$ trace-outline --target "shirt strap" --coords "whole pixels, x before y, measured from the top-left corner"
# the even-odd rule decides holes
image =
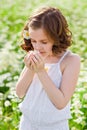
[[[68,53],[70,52],[68,51],[66,51],[62,57],[60,59],[58,63],[60,64]]]

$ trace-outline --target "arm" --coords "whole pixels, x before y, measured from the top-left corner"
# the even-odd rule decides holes
[[[80,60],[79,56],[75,55],[74,55],[70,57],[69,58],[69,59],[65,68],[63,74],[61,85],[59,89],[57,88],[56,87],[52,80],[50,78],[47,73],[44,69],[40,69],[40,66],[39,69],[36,67],[38,69],[37,74],[48,96],[54,105],[59,109],[61,109],[65,107],[69,101],[72,96],[74,92],[75,88],[77,82],[80,69]]]
[[[48,75],[44,70],[42,71],[40,71],[37,73],[40,80],[43,85],[44,88],[48,96],[54,105],[59,109],[61,109],[65,107],[69,101],[72,96],[74,92],[75,88],[77,82],[80,69],[80,58],[77,56],[73,57],[72,58],[65,69],[63,73],[62,82],[60,88],[61,89],[56,88],[54,83],[52,81]]]
[[[29,86],[32,81],[32,79],[34,75],[31,70],[30,70],[26,67],[25,67],[22,72],[16,85],[16,94],[17,94],[19,98],[23,98],[24,97],[26,93],[28,88],[29,88]]]
[[[24,69],[23,70],[20,75],[19,79],[16,85],[16,94],[17,94],[19,98],[23,98],[25,95],[28,89],[30,84],[31,84],[34,74],[34,73],[31,67],[29,54],[27,54],[24,59],[25,65]]]

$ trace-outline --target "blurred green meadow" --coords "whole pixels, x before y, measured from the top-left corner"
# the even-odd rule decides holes
[[[69,122],[70,126],[70,130],[87,130],[87,0],[54,0],[56,1],[50,0],[20,0],[0,0],[0,130],[18,130],[18,126],[20,117],[21,114],[19,110],[18,105],[21,101],[16,95],[15,90],[15,86],[18,79],[18,77],[24,65],[23,60],[23,58],[25,54],[26,53],[22,51],[20,47],[21,39],[21,32],[26,21],[33,11],[41,6],[51,6],[58,7],[62,12],[65,16],[68,21],[68,23],[73,35],[73,43],[71,47],[69,49],[78,54],[81,56],[81,69],[79,79],[76,88],[75,92],[71,100],[72,105],[71,106],[72,120],[71,118]],[[73,65],[72,68],[73,70]]]

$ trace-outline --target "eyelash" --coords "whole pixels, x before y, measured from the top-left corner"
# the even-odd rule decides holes
[[[31,43],[36,43],[36,42],[31,40]]]
[[[36,41],[31,40],[31,43],[36,43]],[[47,42],[40,42],[43,44],[47,44]]]
[[[42,42],[42,44],[47,44],[47,42]]]

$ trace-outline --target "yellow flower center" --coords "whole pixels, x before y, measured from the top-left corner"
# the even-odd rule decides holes
[[[26,32],[26,36],[29,36],[29,34],[30,33]]]

